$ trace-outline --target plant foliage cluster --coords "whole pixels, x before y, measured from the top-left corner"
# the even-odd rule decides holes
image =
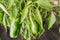
[[[53,25],[56,21],[56,16],[58,16],[60,18],[59,14],[60,16],[60,7],[57,6],[50,2],[50,0],[0,0],[0,24],[1,22],[4,26],[7,32],[7,27],[11,28],[10,29],[10,37],[12,38],[16,38],[20,35],[18,34],[22,34],[23,36],[26,40],[30,40],[32,36],[35,40],[35,36],[37,35],[40,35],[41,36],[45,31],[44,27],[47,27],[49,31],[53,26]],[[58,12],[58,14],[52,11],[54,9],[56,9]],[[60,24],[60,19],[58,20],[59,22]]]

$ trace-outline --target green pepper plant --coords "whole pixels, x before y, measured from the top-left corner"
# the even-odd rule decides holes
[[[11,28],[10,29],[10,37],[12,38],[16,38],[20,35],[18,34],[23,34],[21,35],[25,38],[23,39],[30,40],[31,40],[31,37],[33,37],[33,40],[37,40],[36,39],[35,37],[38,35],[40,35],[41,36],[45,31],[44,27],[45,23],[43,22],[47,22],[44,20],[47,20],[48,31],[49,30],[53,27],[53,25],[56,21],[56,14],[53,12],[51,12],[52,9],[57,7],[57,6],[51,3],[50,0],[0,0],[0,24],[1,22],[4,26],[6,30],[7,33],[7,27]],[[60,11],[59,12],[60,14]]]

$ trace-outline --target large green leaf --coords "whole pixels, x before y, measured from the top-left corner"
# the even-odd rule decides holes
[[[49,0],[39,0],[35,2],[39,3],[37,4],[41,6],[40,7],[44,9],[49,10],[54,7],[56,7],[50,3]]]
[[[41,26],[39,27],[40,33],[39,31],[40,35],[43,34],[44,31],[43,26],[43,22],[42,17],[37,7],[34,15],[35,19],[39,24]]]
[[[18,13],[18,10],[16,6],[12,7],[12,8],[10,12],[11,16],[12,17],[16,18]]]
[[[11,25],[10,30],[10,37],[13,38],[17,38],[19,36],[20,30],[21,25],[19,23],[19,19],[16,19],[12,18],[11,23],[10,27]]]
[[[33,34],[38,34],[38,25],[32,16],[30,14],[30,23],[31,21],[30,25],[31,23],[30,27],[31,25],[31,30]]]
[[[55,15],[52,13],[50,17],[48,19],[48,29],[50,29],[53,25],[55,23],[56,19]]]
[[[32,5],[30,4],[29,6],[29,3],[27,3],[28,5],[24,7],[24,8],[21,13],[22,13],[21,16],[21,22],[19,23],[22,23],[27,16],[28,12],[28,8]],[[31,3],[31,2],[30,1],[30,3]]]

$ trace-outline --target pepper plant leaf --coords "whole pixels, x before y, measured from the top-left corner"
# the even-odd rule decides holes
[[[21,18],[20,24],[21,23],[22,23],[26,17],[28,13],[28,8],[32,5],[27,5],[27,7],[26,5],[22,11]]]
[[[6,9],[2,4],[0,4],[0,7],[9,17],[10,15]]]
[[[55,15],[52,13],[50,17],[48,19],[48,29],[52,28],[53,24],[55,23],[56,19]]]
[[[19,23],[19,18],[16,19],[16,21],[13,17],[11,23],[10,27],[11,25],[10,30],[10,37],[13,38],[17,38],[18,37],[20,33],[20,29],[21,25]]]
[[[3,18],[3,14],[0,10],[0,23],[2,23]]]
[[[30,22],[31,28],[31,30],[33,34],[37,34],[38,32],[38,25],[32,16],[31,14],[30,16],[30,20],[31,24]]]
[[[39,6],[44,9],[49,10],[54,7],[56,6],[54,5],[52,5],[49,0],[40,0],[36,1]]]
[[[42,17],[38,9],[38,7],[35,12],[36,12],[34,15],[36,21],[39,23],[40,27],[39,30],[41,31],[39,33],[40,35],[43,34],[44,30],[43,26],[43,22]]]
[[[8,0],[8,9],[13,5],[15,0]]]

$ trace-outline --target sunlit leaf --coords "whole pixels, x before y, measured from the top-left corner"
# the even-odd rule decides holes
[[[15,0],[8,0],[8,9],[13,5]]]
[[[39,6],[40,4],[40,7],[44,9],[49,10],[54,7],[55,7],[55,6],[51,4],[48,0],[38,0],[37,2]]]
[[[10,16],[8,12],[5,7],[1,4],[0,5],[0,9],[1,9],[9,16]]]
[[[53,25],[55,23],[56,19],[55,15],[52,13],[50,17],[48,19],[48,29],[50,29]]]
[[[43,26],[43,22],[42,17],[38,9],[38,7],[35,12],[36,12],[34,15],[36,21],[39,23],[40,27],[39,30],[40,28],[40,35],[43,34],[44,31]]]
[[[22,11],[21,18],[21,22],[19,23],[22,23],[26,17],[28,13],[28,8],[32,5],[27,5],[27,7],[26,5]]]
[[[12,18],[11,23],[10,27],[11,25],[10,30],[10,37],[13,38],[17,38],[19,36],[21,24],[20,26],[19,22],[19,18],[16,22],[16,19]]]
[[[33,34],[37,34],[38,32],[38,24],[37,23],[31,15],[30,18],[30,22],[31,30]]]
[[[7,27],[6,18],[6,14],[4,14],[3,19],[3,24],[7,32]]]
[[[16,6],[12,7],[11,13],[10,11],[11,17],[12,17],[16,18],[18,13],[18,10]]]

